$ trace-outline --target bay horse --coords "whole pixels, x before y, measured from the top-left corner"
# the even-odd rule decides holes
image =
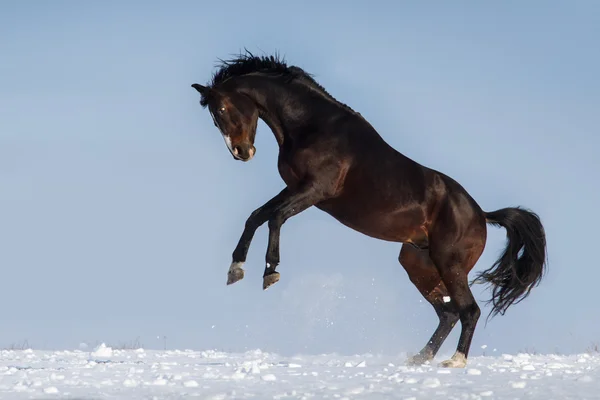
[[[373,238],[402,243],[398,259],[414,285],[433,307],[439,319],[437,329],[420,352],[406,361],[410,366],[431,362],[457,322],[461,321],[461,332],[456,350],[451,359],[439,363],[441,367],[465,368],[476,325],[481,312],[471,291],[468,275],[483,252],[487,236],[487,224],[504,227],[507,232],[507,246],[497,261],[472,282],[485,283],[492,287],[490,316],[505,313],[508,307],[523,300],[541,280],[546,270],[546,234],[538,215],[522,207],[509,207],[486,213],[457,181],[442,173],[417,163],[390,146],[361,114],[338,101],[301,68],[287,65],[278,55],[256,56],[247,51],[229,60],[222,60],[207,86],[196,83],[192,85],[200,94],[200,105],[208,110],[233,159],[248,162],[255,154],[254,141],[259,117],[272,131],[279,146],[278,171],[286,186],[268,202],[251,213],[232,256],[232,263],[228,271],[227,284],[232,284],[244,278],[243,265],[256,230],[267,221],[269,231],[263,282],[263,291],[280,280],[280,274],[275,270],[280,262],[280,230],[286,220],[313,206],[327,213],[344,225]]]

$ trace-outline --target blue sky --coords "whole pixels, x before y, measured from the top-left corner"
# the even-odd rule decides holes
[[[208,81],[217,58],[225,58],[245,47],[258,54],[280,51],[290,63],[308,70],[334,96],[363,114],[389,143],[409,157],[458,179],[486,211],[519,204],[539,212],[547,229],[550,267],[546,278],[528,299],[486,324],[482,318],[473,341],[473,354],[481,354],[482,344],[506,353],[533,348],[539,351],[580,351],[600,338],[596,304],[600,274],[595,257],[599,190],[600,54],[595,50],[600,37],[600,3],[539,1],[490,3],[402,2],[373,5],[370,1],[288,4],[279,1],[245,2],[31,2],[3,1],[0,7],[0,250],[3,306],[0,347],[27,341],[37,348],[76,348],[80,342],[124,343],[137,338],[147,347],[163,346],[155,337],[166,335],[169,348],[241,350],[255,348],[283,353],[397,353],[420,350],[438,323],[432,309],[419,295],[396,260],[401,245],[374,240],[345,227],[313,208],[286,222],[281,233],[281,281],[266,292],[261,291],[267,227],[260,228],[250,249],[244,281],[229,287],[224,284],[231,256],[248,214],[284,187],[276,169],[277,148],[270,130],[261,122],[256,142],[257,156],[249,163],[234,162],[190,83]],[[505,230],[489,227],[487,247],[475,270],[489,267],[504,246]],[[455,330],[442,349],[443,355],[454,351],[459,329]],[[489,293],[478,285],[473,289],[478,300],[488,299]]]

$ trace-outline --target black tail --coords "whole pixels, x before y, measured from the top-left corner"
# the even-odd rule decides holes
[[[492,298],[488,301],[493,303],[491,318],[499,313],[503,315],[510,306],[518,303],[528,296],[532,288],[539,284],[546,270],[546,241],[545,232],[538,215],[528,210],[517,208],[506,208],[485,214],[488,223],[506,228],[507,234],[507,247],[492,267],[480,273],[474,281],[478,283],[486,282],[492,286]]]

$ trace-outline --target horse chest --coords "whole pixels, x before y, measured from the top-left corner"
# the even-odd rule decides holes
[[[280,156],[278,160],[278,170],[283,180],[288,187],[292,188],[296,187],[303,178],[305,174],[303,170],[292,162],[288,161],[285,156]]]

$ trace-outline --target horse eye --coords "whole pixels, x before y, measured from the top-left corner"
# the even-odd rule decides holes
[[[223,114],[225,111],[225,107],[220,107],[222,108],[219,108],[218,112],[221,114]]]

